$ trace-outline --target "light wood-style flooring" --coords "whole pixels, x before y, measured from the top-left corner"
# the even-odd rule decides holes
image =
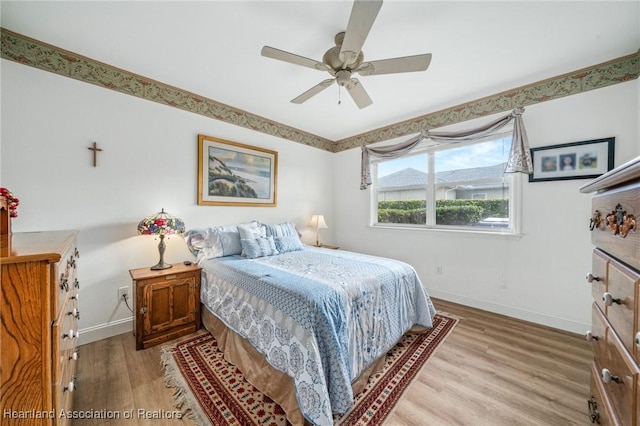
[[[589,363],[592,358],[590,344],[581,336],[436,299],[436,308],[460,318],[458,325],[430,359],[407,391],[387,424],[391,426],[402,425],[471,425],[475,426],[552,425],[589,425],[586,412],[589,393]],[[75,410],[109,410],[122,416],[131,412],[134,420],[74,420],[74,426],[92,425],[194,425],[190,420],[144,418],[174,412],[172,389],[165,387],[160,358],[160,346],[136,352],[134,337],[128,333],[82,346],[75,397]]]

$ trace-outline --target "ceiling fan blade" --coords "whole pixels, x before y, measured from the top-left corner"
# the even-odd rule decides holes
[[[317,94],[334,84],[336,80],[334,79],[327,79],[318,84],[290,101],[292,103],[300,104],[306,101]]]
[[[372,101],[368,94],[362,85],[357,78],[352,78],[349,83],[345,86],[347,90],[356,104],[360,109],[364,108],[372,104]]]
[[[382,5],[382,0],[354,0],[353,6],[339,55],[340,59],[347,65],[354,63],[357,59],[359,54],[373,24]]]
[[[264,46],[261,51],[261,55],[267,57],[278,60],[322,71],[328,71],[332,69],[329,66],[321,62],[308,58],[291,53],[267,46]]]
[[[355,71],[364,76],[397,73],[423,71],[429,67],[432,55],[430,54],[422,54],[419,55],[403,57],[374,61],[364,62]]]

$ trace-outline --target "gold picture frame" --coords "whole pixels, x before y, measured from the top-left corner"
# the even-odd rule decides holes
[[[278,153],[271,150],[199,134],[198,139],[198,205],[258,206],[269,207],[277,206],[277,171]]]

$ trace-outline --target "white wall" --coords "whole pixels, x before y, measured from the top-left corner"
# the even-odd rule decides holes
[[[433,296],[575,332],[583,332],[589,328],[591,296],[590,289],[584,277],[590,269],[592,248],[588,227],[590,212],[590,195],[579,193],[579,188],[589,181],[578,180],[529,183],[526,178],[522,181],[523,235],[520,239],[427,231],[369,228],[369,191],[359,191],[359,173],[360,149],[337,153],[334,165],[335,177],[335,243],[347,249],[398,258],[414,265],[429,293]],[[640,86],[637,80],[527,107],[523,117],[531,146],[534,147],[616,136],[615,166],[640,155],[640,133],[638,129],[638,102]],[[491,116],[458,125],[454,128],[469,128],[488,121]],[[442,267],[442,275],[436,274],[436,266]]]
[[[305,226],[312,213],[324,213],[330,228],[322,231],[321,240],[353,250],[398,258],[413,264],[431,295],[581,333],[589,326],[591,294],[583,276],[590,270],[589,213],[590,197],[578,191],[584,180],[531,183],[523,182],[523,236],[519,239],[369,228],[369,191],[359,191],[359,149],[333,154],[27,67],[2,59],[0,182],[20,198],[19,217],[13,221],[14,232],[62,229],[79,229],[82,343],[132,330],[131,313],[117,301],[116,288],[130,285],[129,269],[153,265],[157,260],[157,240],[135,234],[138,220],[162,208],[184,219],[188,228],[241,222],[256,219],[268,222],[291,220],[304,232],[303,239],[311,244],[316,236]],[[612,136],[616,136],[616,166],[640,154],[640,85],[637,80],[528,107],[523,117],[532,147]],[[197,140],[198,132],[279,151],[278,207],[224,207],[196,206]],[[180,261],[191,257],[180,237],[168,240],[167,261]],[[104,151],[98,155],[98,167],[92,167],[89,146],[95,140]],[[490,117],[456,126],[470,127]],[[435,275],[436,266],[442,266],[442,275]]]
[[[12,222],[14,232],[66,229],[79,229],[81,300],[81,343],[132,330],[131,312],[122,304],[117,303],[117,288],[132,285],[128,269],[150,266],[158,261],[157,240],[136,234],[137,221],[162,208],[184,220],[188,228],[244,222],[254,219],[274,223],[289,220],[297,224],[305,242],[314,243],[315,235],[306,225],[313,213],[324,213],[329,226],[333,225],[333,154],[73,80],[2,59],[2,132],[0,182],[20,199],[17,218]],[[197,205],[197,137],[199,133],[279,151],[277,207],[226,207]],[[181,238],[173,237],[167,241],[166,261],[175,262],[192,258]],[[94,140],[103,150],[98,156],[98,166],[94,168],[89,147]],[[322,230],[324,239],[331,240],[332,229]]]

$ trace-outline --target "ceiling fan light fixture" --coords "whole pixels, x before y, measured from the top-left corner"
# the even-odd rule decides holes
[[[353,6],[346,31],[337,33],[334,38],[335,45],[325,52],[322,62],[267,46],[263,47],[261,52],[263,56],[305,67],[327,72],[334,78],[325,80],[293,99],[292,103],[301,104],[336,82],[340,87],[345,87],[359,108],[364,108],[373,102],[362,85],[353,75],[358,74],[363,76],[424,71],[428,68],[431,60],[431,54],[425,54],[364,62],[362,47],[381,7],[383,0],[354,0]]]
[[[343,87],[350,83],[351,75],[351,71],[347,70],[340,70],[336,72],[336,80],[338,84],[339,85]]]

